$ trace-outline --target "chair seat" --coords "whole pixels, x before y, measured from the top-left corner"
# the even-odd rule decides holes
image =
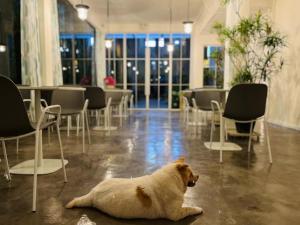
[[[8,130],[4,133],[0,133],[0,138],[9,138],[16,137],[24,135],[31,133],[35,131],[34,127],[28,127],[27,129],[13,130]]]
[[[79,114],[83,111],[82,110],[76,109],[63,109],[61,110],[61,114],[62,116],[66,115],[64,116],[69,115],[74,115]],[[47,113],[52,115],[56,115],[59,113],[55,111],[50,111],[52,112],[47,112]]]

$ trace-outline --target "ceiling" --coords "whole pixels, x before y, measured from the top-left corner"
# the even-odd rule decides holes
[[[169,23],[169,18],[170,0],[109,0],[110,8],[110,23],[114,23],[121,24],[125,23],[128,24],[146,24]],[[93,24],[103,24],[106,22],[107,0],[83,0],[83,3],[89,5],[90,7],[89,21]],[[182,21],[186,20],[187,14],[187,6],[188,0],[172,0],[173,18],[173,23],[182,23]],[[204,7],[203,0],[190,0],[190,20],[196,20],[196,19],[202,11]],[[82,1],[81,0],[69,0],[74,6]]]

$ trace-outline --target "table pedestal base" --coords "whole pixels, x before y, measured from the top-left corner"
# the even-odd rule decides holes
[[[43,159],[42,164],[42,165],[38,167],[37,172],[40,175],[53,173],[57,171],[62,168],[62,164],[61,159]],[[34,173],[34,160],[28,160],[18,164],[10,169],[10,173],[13,174],[29,175],[33,175]],[[64,164],[66,165],[68,164],[68,160],[64,160]]]
[[[239,145],[229,142],[224,142],[222,147],[222,151],[241,151],[242,149]],[[215,150],[220,151],[221,147],[221,142],[205,142],[204,144],[206,148],[210,149],[211,150]]]

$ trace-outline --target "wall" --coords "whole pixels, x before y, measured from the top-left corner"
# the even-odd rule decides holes
[[[288,46],[284,52],[285,64],[284,69],[277,75],[272,80],[270,94],[269,98],[270,102],[269,107],[269,121],[280,125],[297,129],[300,129],[300,62],[299,64],[300,56],[300,20],[299,16],[300,2],[299,0],[278,0],[273,2],[273,19],[275,27],[287,36]]]

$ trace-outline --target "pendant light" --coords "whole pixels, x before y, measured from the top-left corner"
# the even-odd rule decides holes
[[[171,34],[172,28],[172,0],[170,0],[170,10],[169,8],[170,14],[169,12],[170,18],[169,33],[170,37],[169,42],[167,45],[167,50],[170,54],[171,53],[174,51],[174,47],[172,39],[172,32]]]
[[[188,34],[190,34],[192,32],[193,26],[193,21],[190,20],[190,0],[186,0],[188,1],[187,6],[187,20],[183,22],[184,28],[184,32]]]
[[[109,17],[109,9],[110,11],[109,4],[109,0],[107,0],[107,33],[109,33],[109,22],[110,24]],[[112,48],[112,39],[106,39],[105,42],[105,47],[109,49]]]
[[[81,3],[76,5],[75,7],[76,7],[78,16],[82,21],[83,19],[83,21],[87,19],[88,15],[89,6],[85,4],[83,4],[83,0],[81,0]]]

